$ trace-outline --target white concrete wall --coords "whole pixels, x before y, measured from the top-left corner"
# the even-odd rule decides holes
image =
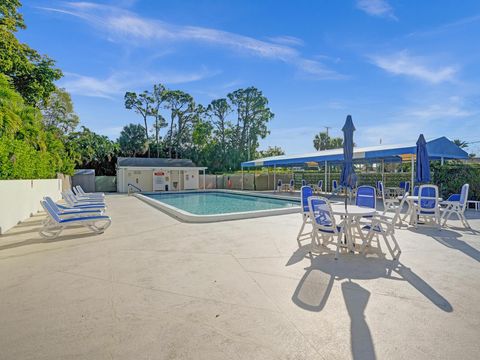
[[[41,210],[40,200],[49,195],[55,202],[61,198],[62,184],[62,179],[39,179],[37,180],[0,180],[0,234],[4,233],[17,224],[22,221]]]

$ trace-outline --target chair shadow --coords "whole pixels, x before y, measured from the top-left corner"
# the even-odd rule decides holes
[[[53,243],[78,239],[91,237],[100,235],[102,234],[96,234],[92,232],[88,233],[71,235],[60,235],[59,237],[52,239],[42,238],[39,234],[37,238],[32,238],[19,242],[17,242],[0,246],[0,251],[5,250],[12,249],[25,246],[37,244],[48,243]]]
[[[27,230],[17,231],[8,231],[7,233],[3,234],[0,235],[0,240],[9,237],[16,236],[24,234],[26,234],[39,231],[39,227],[35,227]]]
[[[350,338],[351,350],[353,359],[376,359],[375,350],[370,330],[365,318],[364,313],[370,297],[370,292],[356,283],[349,281],[341,283],[342,292],[351,323],[350,328]]]
[[[13,228],[20,227],[25,227],[29,226],[40,225],[42,223],[42,219],[36,220],[31,220],[27,219],[26,221],[21,222],[14,226],[16,227]],[[33,218],[33,217],[34,216],[30,217]]]
[[[436,232],[426,232],[425,229],[414,229],[410,229],[410,231],[416,232],[427,236],[433,239],[439,243],[449,248],[457,250],[461,252],[470,257],[480,263],[480,251],[470,245],[466,242],[460,239],[462,236],[462,234],[456,231],[449,229],[442,229],[442,231]]]
[[[448,301],[425,281],[410,269],[397,260],[390,260],[383,257],[368,257],[358,254],[344,254],[335,261],[332,250],[313,255],[309,251],[309,246],[301,246],[288,261],[286,267],[300,261],[299,257],[303,253],[303,258],[309,259],[310,263],[292,295],[292,301],[298,306],[308,311],[318,312],[323,310],[330,294],[335,280],[364,280],[382,278],[398,281],[406,281],[439,308],[446,312],[452,312],[453,308]]]

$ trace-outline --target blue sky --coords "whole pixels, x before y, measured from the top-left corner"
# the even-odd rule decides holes
[[[276,117],[270,124],[271,133],[260,145],[279,145],[289,154],[313,150],[312,141],[314,134],[329,125],[331,134],[340,136],[346,115],[351,114],[356,125],[355,142],[360,146],[414,142],[421,132],[428,138],[443,136],[471,141],[480,141],[480,0],[459,0],[417,1],[395,0],[289,1],[270,0],[256,1],[189,0],[181,1],[114,0],[89,2],[25,1],[22,9],[28,28],[17,35],[36,49],[53,57],[66,76],[57,83],[71,93],[82,124],[97,132],[116,138],[124,124],[141,121],[134,113],[123,109],[124,91],[151,89],[154,83],[165,83],[169,88],[187,91],[199,102],[205,104],[241,87],[256,86],[264,92]],[[471,145],[469,150],[480,154],[480,143]]]

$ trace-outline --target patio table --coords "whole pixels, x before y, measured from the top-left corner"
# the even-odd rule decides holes
[[[376,209],[372,208],[365,207],[361,207],[356,205],[347,205],[345,208],[345,204],[331,204],[332,212],[336,215],[338,215],[344,218],[344,231],[346,242],[346,246],[352,253],[355,249],[355,244],[352,231],[352,226],[354,223],[358,225],[358,221],[361,217],[368,216],[372,216],[376,214]],[[361,229],[359,229],[359,234],[363,239],[363,234],[361,233]]]
[[[395,197],[403,195],[404,191],[404,189],[400,187],[386,187],[386,191],[387,190],[390,197]]]

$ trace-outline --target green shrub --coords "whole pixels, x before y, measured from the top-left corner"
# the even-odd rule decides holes
[[[477,164],[472,164],[456,163],[454,164],[446,164],[442,166],[436,166],[433,170],[433,181],[439,188],[442,197],[446,198],[451,194],[456,193],[456,194],[460,193],[461,187],[466,183],[470,184],[469,195],[469,199],[480,200],[480,166]]]

